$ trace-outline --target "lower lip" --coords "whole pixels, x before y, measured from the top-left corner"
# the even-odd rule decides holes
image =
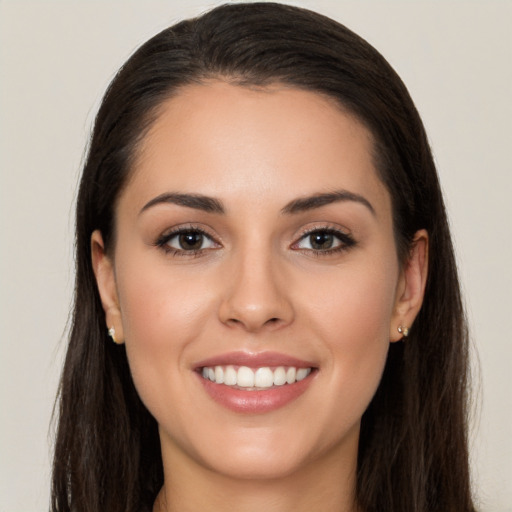
[[[204,388],[211,398],[221,405],[233,411],[238,413],[259,414],[269,412],[281,408],[300,397],[307,389],[312,381],[312,378],[316,372],[312,372],[303,380],[293,383],[262,390],[254,390],[246,391],[222,384],[217,384],[205,378],[198,374]]]

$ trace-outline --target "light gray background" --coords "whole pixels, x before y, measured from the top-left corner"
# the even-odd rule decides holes
[[[0,2],[0,390],[0,512],[27,512],[47,509],[49,473],[49,423],[63,352],[63,341],[73,284],[72,230],[74,197],[83,151],[100,97],[115,71],[138,45],[159,30],[184,17],[197,14],[217,3],[192,0],[158,1],[34,1],[12,0]],[[354,2],[320,0],[294,2],[336,18],[366,38],[386,56],[408,86],[427,127],[437,161],[453,227],[474,342],[481,364],[481,385],[474,386],[482,399],[473,426],[471,449],[475,483],[482,511],[494,512],[512,510],[512,344],[510,332],[512,276],[511,148],[512,144],[512,4],[507,1],[429,1],[365,0]]]

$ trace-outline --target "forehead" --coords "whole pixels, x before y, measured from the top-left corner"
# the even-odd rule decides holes
[[[252,191],[257,192],[257,200],[284,202],[312,192],[326,192],[342,188],[358,193],[364,191],[380,201],[388,202],[387,192],[376,174],[373,158],[373,139],[367,128],[352,115],[346,112],[333,100],[316,93],[278,85],[262,88],[252,88],[215,81],[206,84],[186,86],[176,95],[162,104],[158,116],[142,142],[127,189],[142,197],[132,199],[138,203],[167,191],[193,192],[227,199],[238,199]]]

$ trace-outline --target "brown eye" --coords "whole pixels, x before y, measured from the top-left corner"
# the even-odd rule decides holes
[[[319,254],[323,253],[328,254],[348,249],[356,244],[355,240],[349,234],[333,229],[317,229],[305,234],[293,247],[295,249],[299,249],[308,251]]]
[[[322,250],[331,249],[336,241],[333,234],[327,232],[319,231],[309,235],[309,242],[312,249],[317,250]]]
[[[204,236],[202,233],[196,232],[187,232],[179,235],[178,240],[180,248],[184,250],[198,250],[202,248]]]
[[[157,245],[176,254],[181,253],[192,253],[210,249],[218,248],[219,246],[209,235],[198,229],[192,229],[182,229],[163,236],[157,241]]]

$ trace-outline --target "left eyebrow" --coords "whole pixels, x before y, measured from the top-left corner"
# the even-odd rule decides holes
[[[329,193],[321,193],[301,198],[296,199],[288,203],[280,212],[284,214],[295,214],[322,207],[333,203],[350,201],[364,205],[375,217],[376,213],[372,205],[364,196],[344,190],[340,190]]]
[[[154,198],[144,205],[139,214],[156,205],[168,203],[190,208],[204,211],[209,213],[224,214],[225,212],[224,208],[221,202],[214,198],[197,194],[171,193],[164,193]]]

